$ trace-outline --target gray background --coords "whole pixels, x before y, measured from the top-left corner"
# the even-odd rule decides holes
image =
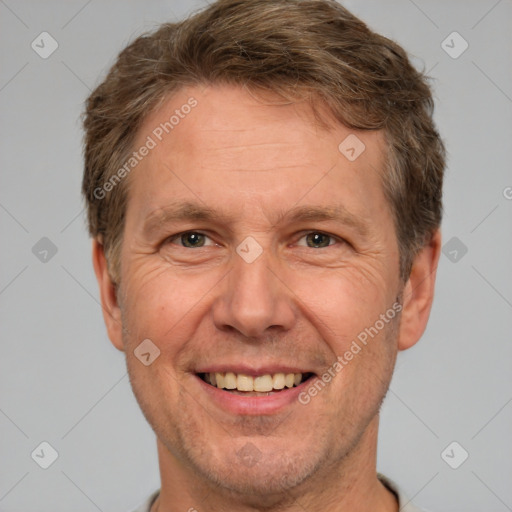
[[[1,135],[0,227],[2,236],[0,278],[1,357],[0,362],[0,510],[29,512],[90,511],[120,512],[132,509],[160,484],[154,436],[139,410],[129,386],[122,354],[111,346],[104,329],[79,191],[82,173],[80,116],[84,99],[130,39],[160,22],[179,18],[204,3],[200,1],[70,1],[0,0],[1,67],[0,75]],[[379,470],[399,482],[418,505],[434,511],[512,511],[512,348],[510,336],[512,324],[512,187],[512,71],[511,0],[446,1],[406,0],[385,1],[351,0],[344,4],[376,30],[400,42],[435,79],[436,119],[450,152],[445,191],[444,244],[451,240],[440,260],[436,300],[428,329],[419,345],[399,356],[396,373],[383,409],[379,450]],[[43,440],[49,442],[60,455],[53,465],[44,470],[30,456]],[[30,46],[42,31],[48,31],[60,47],[44,60]],[[444,49],[440,43],[456,30],[470,45],[457,59],[447,54],[462,49],[462,40],[449,38]],[[57,247],[57,254],[43,253],[47,240],[34,247],[45,236]],[[453,440],[460,444],[444,458],[440,455]],[[470,456],[457,470],[450,467],[461,462],[464,449]]]

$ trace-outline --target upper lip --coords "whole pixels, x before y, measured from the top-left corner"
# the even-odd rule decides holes
[[[309,373],[316,373],[309,369],[304,369],[307,367],[292,366],[281,364],[275,364],[257,367],[255,366],[250,366],[246,364],[213,364],[206,366],[202,366],[196,369],[194,373],[223,373],[232,372],[236,374],[241,374],[249,376],[259,376],[268,374],[285,373],[283,374],[296,373],[304,374]]]

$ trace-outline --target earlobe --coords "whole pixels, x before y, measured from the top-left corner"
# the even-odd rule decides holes
[[[99,287],[103,315],[109,338],[114,346],[123,352],[121,311],[118,302],[116,294],[116,288],[109,274],[103,244],[97,239],[93,239],[92,256],[94,269]]]
[[[398,350],[405,350],[413,346],[420,338],[425,330],[430,313],[434,294],[436,274],[441,248],[441,235],[438,229],[433,235],[430,241],[419,252],[414,259],[410,275],[403,292],[403,305],[398,342]]]

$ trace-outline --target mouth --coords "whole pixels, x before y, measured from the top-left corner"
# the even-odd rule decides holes
[[[214,372],[198,373],[197,376],[204,382],[212,387],[235,395],[244,396],[264,397],[285,392],[301,385],[314,378],[315,374],[310,372],[304,373],[287,373],[281,372],[273,373],[269,373],[253,376],[241,373],[231,372]]]

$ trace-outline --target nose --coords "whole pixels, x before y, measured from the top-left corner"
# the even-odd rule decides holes
[[[213,304],[213,320],[216,327],[220,330],[236,330],[247,338],[256,338],[268,333],[268,329],[286,331],[292,328],[296,319],[296,310],[293,299],[293,293],[285,282],[284,276],[280,275],[278,263],[269,251],[264,251],[256,260],[249,263],[237,254],[234,257],[233,267],[221,284],[220,292]]]

